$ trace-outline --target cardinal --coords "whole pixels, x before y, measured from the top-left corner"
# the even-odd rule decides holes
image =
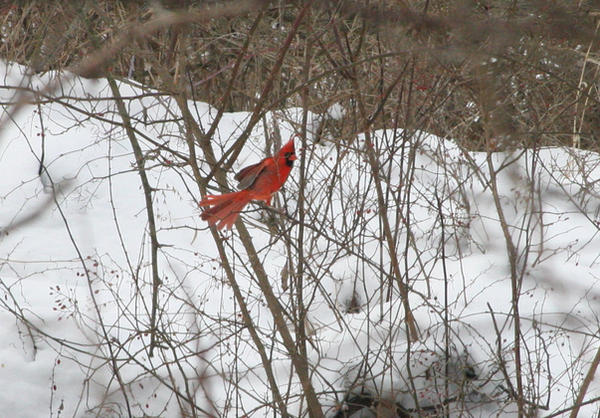
[[[260,162],[246,167],[237,173],[234,178],[239,182],[238,187],[241,191],[218,195],[207,195],[205,199],[199,202],[199,207],[209,207],[202,212],[201,219],[206,220],[210,226],[216,225],[219,230],[226,227],[230,229],[246,205],[252,200],[265,202],[270,205],[273,194],[279,190],[287,179],[296,158],[293,138],[282,147],[275,156],[266,158]]]

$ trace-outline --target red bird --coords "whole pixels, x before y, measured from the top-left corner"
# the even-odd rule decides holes
[[[201,218],[211,225],[217,224],[218,229],[226,228],[231,229],[239,214],[251,200],[265,201],[269,206],[273,194],[279,190],[286,181],[294,162],[297,158],[295,154],[294,140],[292,139],[282,147],[275,156],[266,158],[260,162],[246,167],[239,171],[234,178],[239,182],[238,187],[241,191],[218,195],[208,195],[198,205],[202,207],[211,206],[201,214]]]

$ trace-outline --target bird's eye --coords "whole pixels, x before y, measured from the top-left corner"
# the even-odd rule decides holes
[[[292,153],[291,152],[287,152],[284,154],[285,158],[287,158],[291,157]]]

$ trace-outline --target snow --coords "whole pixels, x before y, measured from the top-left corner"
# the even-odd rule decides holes
[[[409,347],[402,304],[378,214],[378,201],[361,134],[349,142],[334,138],[305,146],[304,240],[297,243],[299,163],[275,203],[283,210],[276,214],[252,205],[243,216],[282,307],[293,310],[295,289],[283,285],[282,274],[302,243],[307,260],[303,292],[307,308],[308,358],[314,369],[312,379],[326,414],[333,415],[347,392],[376,392],[409,408],[438,404],[448,369],[448,395],[468,394],[453,405],[454,416],[465,410],[474,416],[513,415],[516,407],[509,395],[504,372],[516,386],[511,275],[505,232],[516,246],[515,270],[522,279],[520,294],[522,375],[526,396],[551,412],[571,407],[598,347],[599,290],[600,155],[561,147],[491,154],[461,151],[453,142],[420,132],[382,130],[373,133],[392,231],[398,231],[394,248],[412,289],[409,302],[420,329],[420,340]],[[121,415],[179,416],[193,399],[200,414],[272,416],[269,384],[257,350],[242,321],[211,234],[198,215],[199,192],[188,165],[175,154],[188,154],[180,113],[174,101],[144,88],[126,81],[118,83],[146,155],[147,174],[155,191],[153,200],[159,243],[161,349],[149,357],[152,287],[150,243],[144,197],[134,158],[106,80],[88,80],[65,74],[29,75],[24,67],[2,63],[0,97],[4,103],[19,97],[18,85],[42,90],[49,82],[61,80],[53,103],[25,106],[9,121],[4,113],[0,142],[0,228],[4,228],[0,245],[0,355],[1,409],[19,417]],[[300,393],[299,381],[290,377],[291,366],[242,245],[234,231],[225,242],[227,254],[273,367],[281,392]],[[265,156],[265,132],[279,131],[283,140],[291,136],[302,119],[301,108],[274,111],[254,129],[232,171]],[[224,114],[212,141],[217,159],[236,140],[250,117],[246,112]],[[205,103],[189,103],[195,117],[207,130],[217,111]],[[597,415],[599,408],[593,403],[582,408],[582,416]],[[593,381],[585,399],[600,396],[599,384]],[[330,108],[329,117],[339,120],[344,112],[340,105]],[[301,405],[292,395],[287,405],[293,415]],[[309,124],[316,128],[324,116],[309,114]],[[202,175],[211,171],[197,148]],[[354,294],[356,313],[346,313]],[[491,190],[490,178],[497,182],[497,200]],[[146,137],[165,146],[159,153]],[[37,175],[43,151],[45,171]],[[477,376],[466,380],[466,369]],[[447,311],[450,327],[443,326]],[[503,230],[499,209],[507,225]],[[446,241],[442,242],[441,217]]]

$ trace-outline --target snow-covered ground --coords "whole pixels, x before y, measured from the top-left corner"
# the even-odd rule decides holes
[[[420,339],[409,345],[403,307],[379,216],[376,188],[364,150],[364,138],[327,138],[304,147],[304,228],[299,242],[299,162],[275,202],[278,213],[251,204],[242,216],[281,305],[288,312],[295,311],[297,290],[288,271],[296,268],[300,244],[304,255],[303,291],[312,379],[325,414],[333,416],[344,399],[365,391],[396,402],[409,411],[451,398],[452,415],[513,415],[516,407],[509,394],[517,388],[512,282],[519,286],[520,374],[528,409],[537,404],[544,415],[571,407],[597,350],[600,308],[600,182],[600,155],[561,147],[491,154],[462,151],[450,141],[419,132],[387,131],[373,132],[386,208],[402,273],[411,285],[410,305],[419,327]],[[151,249],[145,201],[131,146],[123,128],[107,81],[62,77],[51,101],[26,105],[8,118],[24,87],[36,90],[60,79],[57,74],[28,77],[23,66],[0,64],[1,96],[4,111],[0,128],[0,322],[0,409],[15,417],[76,416],[178,416],[193,409],[196,415],[272,416],[272,393],[257,349],[245,327],[210,231],[198,215],[199,190],[190,168],[181,157],[188,154],[184,125],[174,99],[129,83],[118,83],[145,155],[159,240],[158,265],[160,280],[157,347],[149,357],[152,294]],[[289,411],[298,415],[300,387],[237,233],[226,233],[225,248]],[[285,109],[269,114],[257,125],[234,166],[235,170],[265,157],[265,133],[279,130],[286,141],[302,119],[301,109]],[[225,113],[211,142],[217,158],[238,138],[249,118],[247,113]],[[188,103],[201,128],[207,131],[217,111],[205,103]],[[581,416],[597,415],[600,407],[593,402],[582,408]],[[597,380],[590,384],[585,400],[600,396]],[[202,175],[211,172],[197,147]],[[506,236],[514,247],[512,269]]]

